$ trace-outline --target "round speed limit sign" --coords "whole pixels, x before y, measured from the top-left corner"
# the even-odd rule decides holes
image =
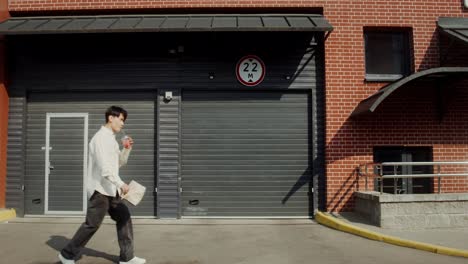
[[[236,72],[237,78],[239,82],[246,86],[255,86],[262,82],[265,76],[265,65],[262,60],[258,57],[254,55],[248,55],[241,58],[237,64],[236,68]]]

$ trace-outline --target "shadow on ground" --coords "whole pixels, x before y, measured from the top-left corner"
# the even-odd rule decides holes
[[[84,247],[86,248],[83,248],[80,255],[78,259],[79,259],[84,255],[98,258],[102,258],[113,262],[114,263],[118,263],[119,261],[119,256],[109,254],[99,251],[88,248]],[[57,251],[57,255],[67,244],[67,243],[71,240],[63,236],[51,236],[47,242],[45,243],[49,246]],[[62,262],[58,261],[53,264],[62,264],[60,263]]]
[[[347,221],[347,222],[354,223],[358,223],[368,225],[377,226],[371,222],[371,220],[360,214],[355,212],[341,212],[337,217]]]

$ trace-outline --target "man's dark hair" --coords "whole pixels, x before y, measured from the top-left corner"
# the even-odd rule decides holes
[[[121,113],[122,114],[124,118],[124,122],[127,118],[127,111],[121,107],[116,106],[112,106],[108,108],[105,113],[105,116],[106,124],[109,120],[109,116],[112,116],[119,117]]]

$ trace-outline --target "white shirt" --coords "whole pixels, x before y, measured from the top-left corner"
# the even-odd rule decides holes
[[[95,190],[104,195],[115,197],[117,193],[121,192],[120,188],[125,184],[121,179],[119,175],[119,168],[127,163],[128,157],[130,153],[130,149],[124,149],[120,151],[119,146],[115,138],[115,135],[111,129],[104,126],[102,126],[100,130],[94,135],[89,144],[88,164],[87,183],[87,192],[89,199]]]

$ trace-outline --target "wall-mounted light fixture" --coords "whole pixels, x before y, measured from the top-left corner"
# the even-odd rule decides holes
[[[215,79],[215,74],[211,72],[208,74],[209,79],[211,80]]]
[[[167,101],[171,101],[173,97],[172,92],[173,91],[165,91],[164,95],[164,99]]]
[[[284,75],[284,79],[286,80],[290,80],[291,78],[291,76],[289,75]]]

